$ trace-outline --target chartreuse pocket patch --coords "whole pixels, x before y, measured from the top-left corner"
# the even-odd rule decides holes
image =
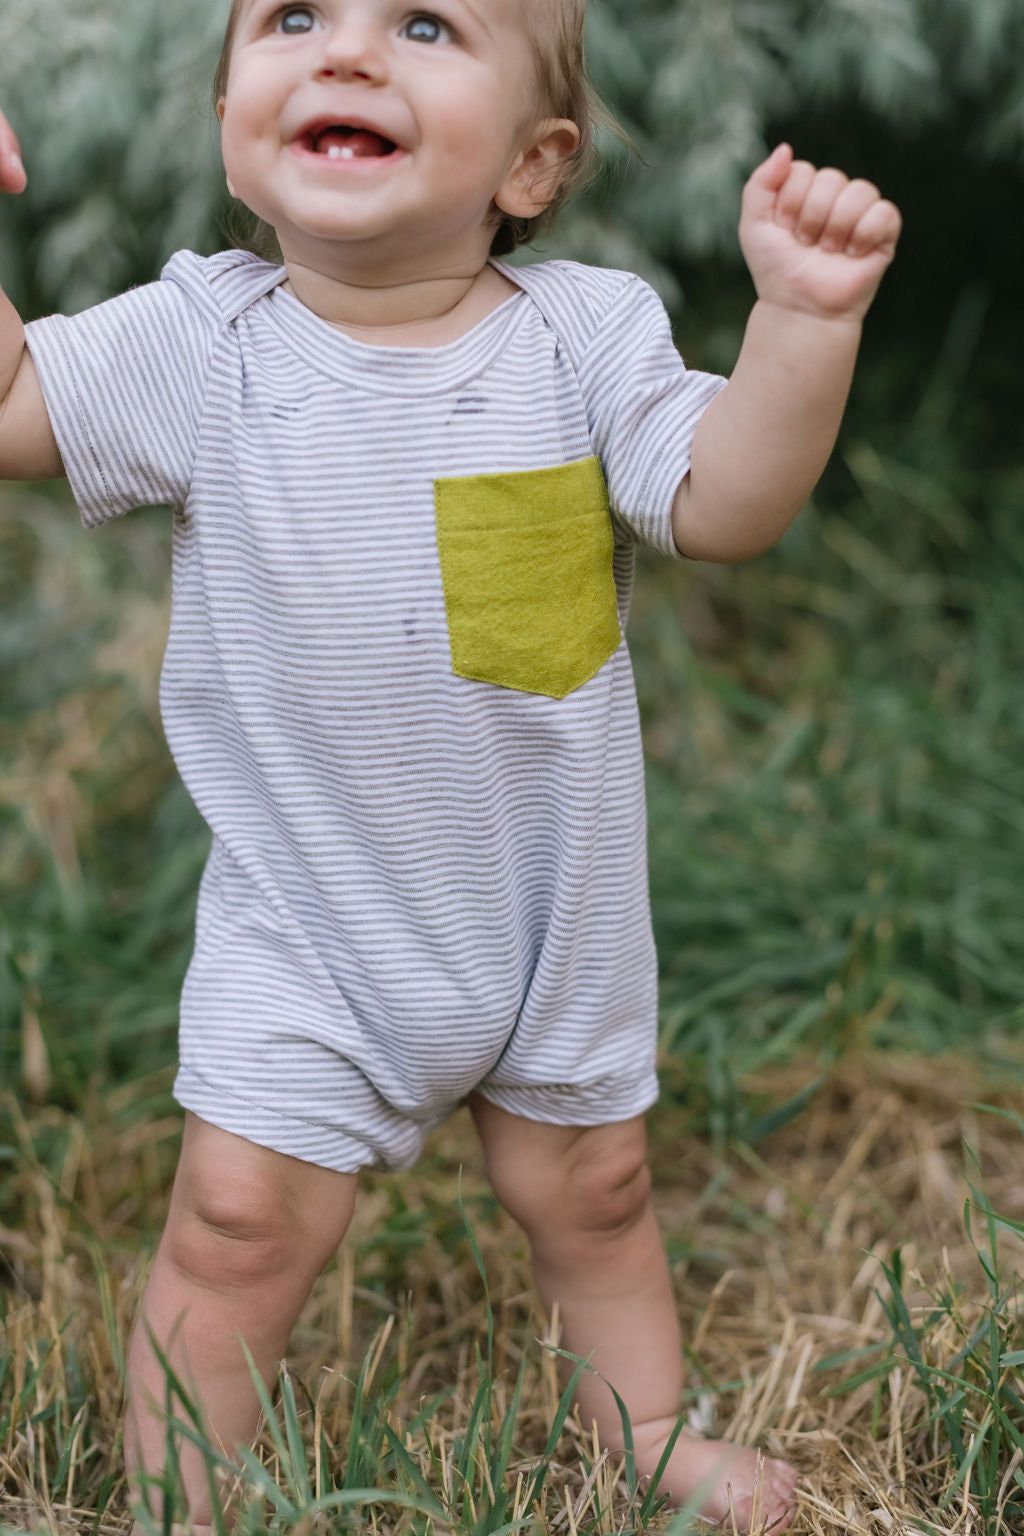
[[[437,534],[454,673],[461,677],[561,699],[594,676],[617,649],[621,641],[612,564],[613,538],[606,485],[599,459],[594,457],[561,466],[523,472],[435,480]]]

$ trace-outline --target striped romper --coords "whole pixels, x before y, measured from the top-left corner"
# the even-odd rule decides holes
[[[166,734],[182,778],[213,835],[181,1010],[177,1102],[206,1121],[258,1144],[337,1171],[411,1166],[427,1134],[474,1090],[510,1112],[549,1124],[588,1125],[633,1118],[656,1100],[656,970],[647,891],[643,770],[636,698],[624,632],[637,541],[675,555],[669,516],[700,415],[725,381],[684,368],[662,302],[639,277],[560,261],[501,270],[520,290],[461,339],[436,349],[369,347],[330,327],[281,287],[286,271],[234,250],[207,258],[180,251],[156,281],[79,315],[33,321],[26,332],[74,496],[88,528],[141,505],[169,505],[174,515],[174,602],[160,695]]]

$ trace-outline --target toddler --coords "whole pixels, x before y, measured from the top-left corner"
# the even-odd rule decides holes
[[[584,0],[442,0],[422,13],[397,0],[233,0],[216,92],[229,190],[277,237],[281,262],[236,249],[207,258],[179,251],[154,282],[79,315],[23,323],[0,293],[0,477],[23,480],[66,475],[87,527],[148,503],[174,510],[174,600],[161,694],[169,746],[213,837],[182,1006],[177,1096],[186,1122],[170,1209],[130,1348],[125,1450],[134,1489],[163,1469],[162,1382],[142,1318],[191,1385],[228,1453],[254,1436],[259,1408],[238,1335],[270,1382],[313,1282],[347,1231],[360,1168],[408,1169],[430,1129],[468,1101],[497,1196],[528,1233],[542,1303],[560,1306],[564,1344],[616,1387],[631,1413],[639,1475],[653,1476],[680,1409],[681,1349],[669,1270],[650,1204],[643,1115],[655,1100],[656,975],[647,898],[641,745],[625,630],[636,544],[699,560],[744,560],[776,542],[809,495],[834,445],[866,312],[899,238],[899,213],[869,184],[774,151],[746,185],[739,234],[758,295],[730,382],[685,369],[660,300],[637,276],[560,261],[514,269],[501,261],[576,184],[590,156],[594,109],[581,58]],[[675,1504],[697,1495],[708,1518],[791,1523],[796,1473],[750,1449],[682,1436],[661,1481]],[[618,1410],[598,1374],[585,1374],[577,1395],[583,1422],[621,1448]],[[214,1516],[197,1454],[181,1449],[192,1528],[206,1530]],[[26,184],[14,134],[0,118],[0,188],[18,194]]]

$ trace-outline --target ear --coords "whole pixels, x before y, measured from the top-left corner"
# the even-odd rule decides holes
[[[561,181],[563,168],[575,153],[580,143],[580,131],[574,123],[565,119],[547,119],[538,124],[526,147],[520,151],[495,196],[495,203],[502,212],[513,217],[532,218],[542,213],[555,196]]]
[[[216,112],[219,121],[222,127],[226,108],[226,99],[221,96],[216,105]],[[229,176],[227,179],[227,187],[230,197],[236,197],[233,185]]]

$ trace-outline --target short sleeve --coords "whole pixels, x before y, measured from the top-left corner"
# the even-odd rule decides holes
[[[139,287],[73,317],[55,315],[27,324],[26,336],[68,478],[85,526],[92,527],[142,505],[169,505],[180,509],[188,496],[214,344],[224,322],[212,302],[204,304],[168,275],[171,262],[159,282]]]
[[[578,371],[590,422],[593,445],[604,467],[612,509],[639,541],[681,559],[672,534],[671,512],[676,490],[689,471],[693,439],[703,412],[728,381],[722,377],[688,369],[674,344],[669,316],[653,288],[635,276],[626,284],[591,339]]]

